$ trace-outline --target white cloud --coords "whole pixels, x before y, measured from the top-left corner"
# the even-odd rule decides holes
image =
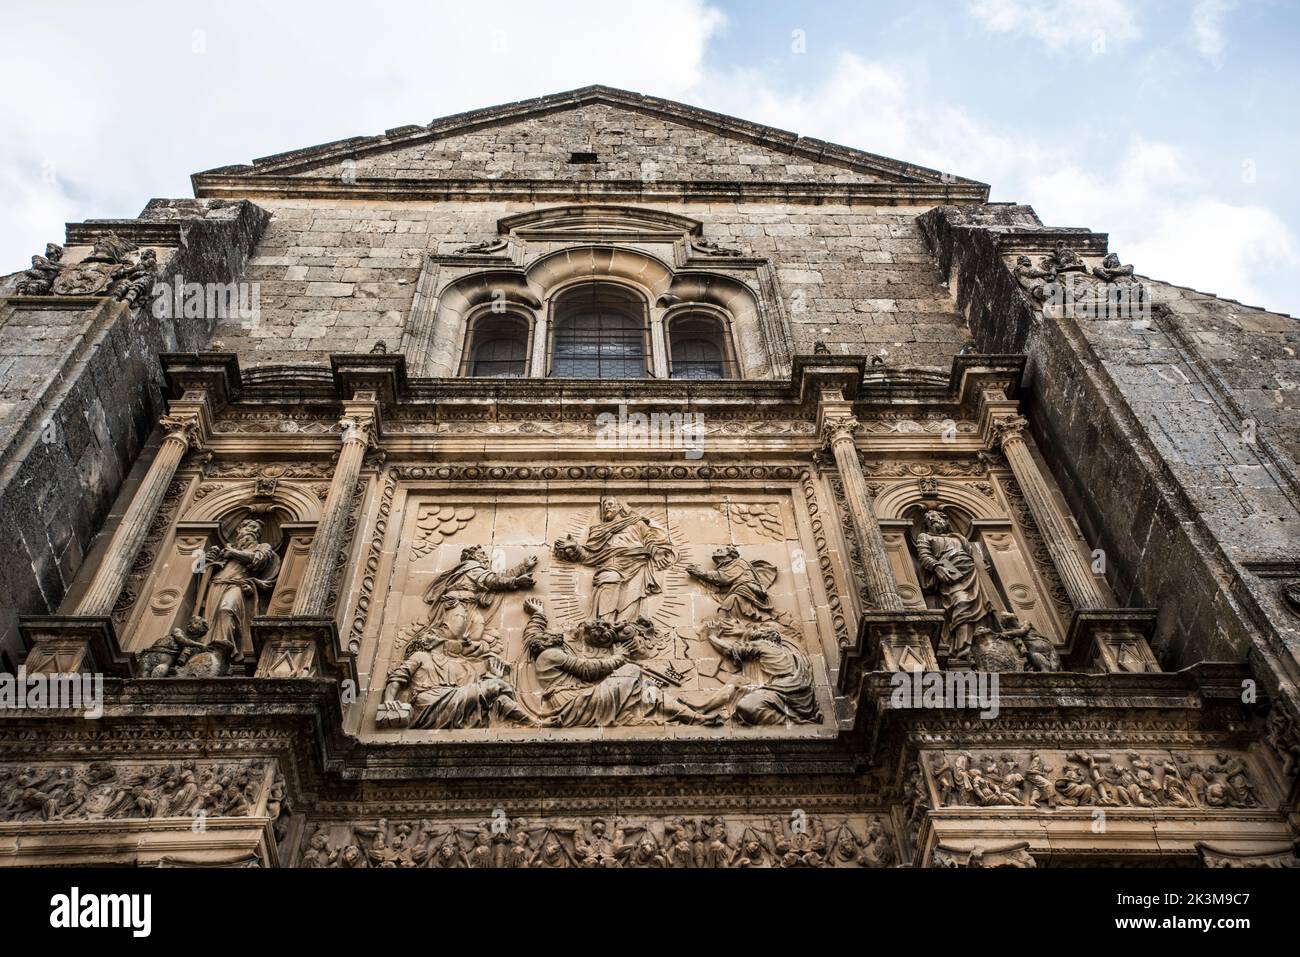
[[[1075,141],[1036,136],[1028,125],[1006,130],[991,128],[954,105],[918,93],[903,69],[843,54],[822,87],[798,93],[775,89],[758,74],[743,72],[711,77],[701,93],[710,107],[758,121],[992,183],[994,200],[1013,200],[1032,205],[1047,225],[1088,227],[1110,233],[1111,247],[1146,276],[1270,308],[1295,312],[1292,276],[1300,266],[1300,243],[1287,223],[1265,207],[1232,203],[1219,196],[1178,149],[1170,144],[1134,138],[1114,162],[1101,169],[1080,165]]]
[[[1067,50],[1086,51],[1093,55],[1104,54],[1110,44],[1124,43],[1139,37],[1140,31],[1128,0],[973,0],[969,8],[972,15],[990,31],[1034,38],[1041,42],[1048,51],[1053,53]]]
[[[155,6],[147,16],[125,14],[114,4],[79,5],[74,15],[52,15],[48,6],[21,5],[5,11],[6,35],[14,38],[0,60],[0,222],[0,275],[20,268],[49,241],[61,239],[65,220],[136,215],[151,196],[191,196],[189,173],[301,147],[595,83],[681,98],[703,78],[708,41],[724,26],[725,17],[705,0],[655,0],[652,16],[637,17],[633,37],[626,19],[603,0],[569,0],[564,5],[517,0],[473,4],[373,3],[361,9],[351,0],[206,0]]]
[[[1236,6],[1236,0],[1198,0],[1192,12],[1192,31],[1198,51],[1204,56],[1216,62],[1226,47],[1226,40],[1223,34],[1223,20],[1227,13]]]

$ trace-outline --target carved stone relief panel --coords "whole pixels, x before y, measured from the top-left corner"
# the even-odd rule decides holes
[[[594,868],[617,869],[654,868],[874,868],[895,866],[899,861],[897,844],[887,815],[824,816],[796,811],[785,817],[700,815],[655,819],[636,817],[511,818],[499,808],[490,817],[438,820],[321,821],[306,829],[296,864],[308,868]]]
[[[368,598],[380,624],[371,657],[362,733],[471,732],[486,729],[629,729],[628,733],[662,733],[665,728],[790,729],[826,727],[830,711],[822,638],[837,628],[816,561],[807,567],[818,546],[796,510],[797,485],[783,491],[688,489],[649,492],[644,485],[594,492],[580,484],[529,489],[423,488],[414,483],[394,498],[388,519],[395,531],[391,579]]]
[[[1266,808],[1270,798],[1249,758],[1237,752],[1178,751],[1118,748],[1110,751],[1085,750],[987,751],[950,750],[927,752],[923,763],[930,792],[912,801],[917,807],[927,803],[935,810],[954,808],[1017,808],[1050,810],[1068,808],[1241,810]]]
[[[0,823],[104,820],[245,817],[258,815],[277,816],[267,810],[275,785],[273,764],[254,759],[241,761],[178,760],[169,763],[65,762],[54,764],[0,765]]]

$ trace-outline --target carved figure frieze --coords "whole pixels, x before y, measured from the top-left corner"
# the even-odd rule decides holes
[[[1120,306],[1132,310],[1144,305],[1146,294],[1144,285],[1135,279],[1133,266],[1122,264],[1117,254],[1108,253],[1100,264],[1089,269],[1076,252],[1067,248],[1063,241],[1058,241],[1054,251],[1041,258],[1036,266],[1028,255],[1019,255],[1011,271],[1019,284],[1037,303],[1081,309],[1084,315],[1105,315]]]
[[[0,766],[0,794],[7,798],[0,806],[0,822],[153,819],[188,817],[245,817],[257,811],[268,786],[266,763],[259,761],[201,763],[188,761],[145,765],[111,763],[107,761],[63,763],[55,765]]]
[[[962,751],[941,751],[928,754],[926,768],[938,799],[935,807],[1015,807],[1048,809],[1090,807],[1169,809],[1237,809],[1258,807],[1262,805],[1244,758],[1231,752],[1208,755],[1148,751],[1094,752],[1079,750],[1064,752],[1032,751],[1025,753]]]
[[[899,859],[895,838],[882,817],[828,820],[796,810],[787,818],[748,818],[732,821],[718,814],[702,817],[679,816],[661,820],[631,820],[624,817],[540,820],[510,817],[498,809],[489,820],[440,822],[423,821],[317,825],[304,837],[297,866],[313,868],[445,868],[590,869],[877,868],[897,866]]]

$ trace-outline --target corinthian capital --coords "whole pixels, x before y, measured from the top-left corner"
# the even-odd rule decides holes
[[[346,415],[339,420],[339,425],[342,431],[341,438],[341,443],[358,442],[370,448],[378,448],[378,441],[374,431],[376,422],[373,417],[365,416]]]
[[[1024,431],[1028,424],[1027,418],[1021,416],[1013,416],[996,420],[992,424],[992,443],[995,448],[1003,448],[1008,440],[1015,439],[1023,439]]]
[[[173,438],[178,439],[188,447],[198,446],[199,421],[196,416],[163,415],[159,421],[165,432],[165,438]]]
[[[821,442],[823,447],[831,445],[836,441],[842,438],[852,439],[861,426],[859,420],[851,416],[839,416],[837,417],[828,417],[823,423],[821,437]]]

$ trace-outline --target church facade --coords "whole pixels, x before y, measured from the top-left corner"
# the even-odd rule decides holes
[[[0,507],[7,545],[0,563],[0,864],[267,867],[664,867],[1295,866],[1300,745],[1300,328],[1294,319],[1148,278],[1088,228],[1045,226],[1028,206],[989,202],[987,185],[655,98],[594,86],[196,173],[193,199],[153,199],[136,219],[81,221],[0,286]]]

